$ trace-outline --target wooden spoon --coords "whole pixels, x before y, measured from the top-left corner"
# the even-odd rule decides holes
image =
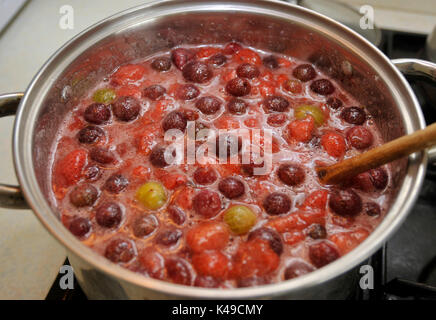
[[[436,123],[428,126],[424,129],[396,139],[354,157],[350,158],[329,166],[321,166],[316,168],[318,176],[321,182],[327,184],[335,184],[340,183],[359,174],[368,170],[376,168],[382,165],[404,157],[413,153],[427,148],[436,144]]]

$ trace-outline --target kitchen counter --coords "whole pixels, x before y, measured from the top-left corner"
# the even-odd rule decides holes
[[[127,0],[119,1],[97,0],[92,1],[78,0],[70,1],[54,0],[46,1],[34,0],[28,2],[0,35],[0,93],[23,91],[41,66],[60,46],[85,28],[110,15],[126,9],[150,1],[138,0]],[[44,299],[65,259],[65,250],[55,239],[50,236],[30,210],[12,210],[0,209],[0,299]],[[0,118],[0,152],[1,158],[0,181],[10,183],[16,183],[11,154],[11,140],[14,117]],[[59,8],[67,3],[71,4],[74,10],[74,29],[62,30],[59,26],[60,15]]]

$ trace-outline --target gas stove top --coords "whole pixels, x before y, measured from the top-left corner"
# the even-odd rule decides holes
[[[436,170],[436,165],[429,164],[425,181],[418,200],[412,211],[402,226],[388,242],[375,254],[368,260],[374,270],[374,289],[368,290],[362,290],[357,286],[355,294],[351,294],[351,299],[364,300],[432,299],[436,299]],[[383,38],[382,49],[389,58],[418,58],[425,59],[425,36],[387,31],[383,31]],[[433,85],[422,79],[410,79],[409,80],[420,102],[427,124],[436,122],[436,91]],[[73,290],[62,290],[59,286],[60,274],[48,294],[46,300],[82,300],[87,298],[76,282]],[[68,260],[64,263],[68,265]]]

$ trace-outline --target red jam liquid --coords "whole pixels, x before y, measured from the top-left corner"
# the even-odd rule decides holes
[[[225,288],[252,286],[278,282],[300,276],[334,261],[360,244],[382,220],[387,209],[390,170],[389,166],[358,176],[340,186],[321,185],[313,168],[318,164],[331,164],[382,144],[379,131],[365,109],[336,83],[307,63],[288,56],[277,55],[232,43],[225,46],[188,47],[172,52],[161,52],[151,57],[117,68],[83,98],[67,116],[56,137],[51,165],[53,197],[64,225],[86,245],[116,263],[146,276],[186,285]],[[167,145],[164,139],[164,128],[183,128],[187,120],[195,121],[195,125],[212,129],[271,129],[273,134],[272,147],[272,172],[262,176],[251,176],[249,165],[233,164],[193,164],[165,165],[155,149]],[[158,209],[150,209],[137,194],[140,187],[149,182],[157,182],[165,194]],[[241,205],[249,211],[248,217],[239,211],[227,215],[229,208]],[[198,102],[201,98],[211,96],[215,99]],[[194,138],[185,134],[185,140]]]

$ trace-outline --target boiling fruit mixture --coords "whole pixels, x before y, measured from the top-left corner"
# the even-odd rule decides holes
[[[319,164],[331,164],[382,144],[380,134],[371,117],[362,106],[335,83],[310,64],[288,56],[273,54],[233,43],[221,46],[179,47],[130,64],[120,65],[84,97],[67,116],[55,140],[51,168],[53,197],[64,225],[86,245],[113,262],[145,276],[184,285],[212,288],[229,288],[253,286],[279,282],[304,275],[341,257],[361,243],[382,220],[387,208],[390,171],[388,166],[365,172],[338,186],[327,186],[320,183],[314,169]],[[241,129],[249,130],[270,129],[272,133],[271,149],[259,147],[264,155],[269,154],[273,160],[269,174],[258,175],[253,173],[262,163],[251,161],[247,163],[220,163],[216,161],[172,164],[167,162],[165,132],[171,129],[181,130],[184,141],[193,140],[196,147],[201,145],[200,130]],[[238,137],[237,148],[230,149],[229,134],[222,144],[217,143],[209,158],[220,157],[220,149],[228,149],[227,157],[238,159],[252,140],[241,142]],[[188,134],[187,123],[195,123],[195,132]]]

